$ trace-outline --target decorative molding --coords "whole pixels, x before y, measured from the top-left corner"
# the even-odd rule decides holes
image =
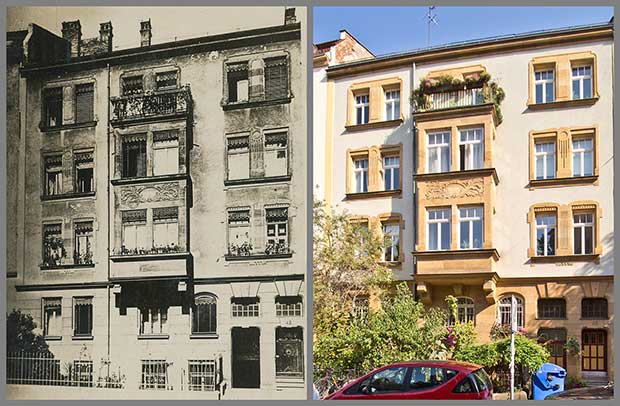
[[[468,179],[444,181],[433,181],[428,183],[425,193],[425,199],[427,200],[446,199],[444,200],[468,197],[478,197],[483,195],[484,191],[484,183],[482,178],[475,178],[473,179]]]
[[[150,202],[171,201],[178,200],[180,195],[180,189],[177,183],[170,182],[155,185],[143,186],[129,186],[121,188],[120,197],[121,204],[135,207],[141,203]]]

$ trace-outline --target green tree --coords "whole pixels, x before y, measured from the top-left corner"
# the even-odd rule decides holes
[[[31,315],[22,313],[21,311],[14,309],[11,313],[7,315],[7,353],[14,353],[21,352],[49,354],[49,349],[47,344],[42,336],[34,332],[37,326]]]

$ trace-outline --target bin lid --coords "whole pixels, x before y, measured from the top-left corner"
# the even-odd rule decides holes
[[[537,374],[541,374],[542,375],[552,373],[550,374],[560,375],[564,375],[566,372],[566,370],[558,365],[551,363],[546,363],[541,366],[541,367],[537,372]]]

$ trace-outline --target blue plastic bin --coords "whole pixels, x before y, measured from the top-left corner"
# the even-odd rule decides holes
[[[532,393],[532,400],[543,400],[547,397],[564,391],[564,383],[566,376],[566,370],[556,364],[548,363],[544,363],[541,367],[533,376]]]

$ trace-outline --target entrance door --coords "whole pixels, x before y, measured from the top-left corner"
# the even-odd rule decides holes
[[[276,377],[303,378],[303,331],[301,327],[290,328],[278,327],[276,329]]]
[[[541,328],[538,334],[540,342],[546,345],[548,350],[550,353],[550,357],[549,362],[560,366],[566,370],[566,352],[565,348],[566,340],[566,329]]]
[[[602,330],[584,330],[582,334],[582,371],[588,371],[605,372],[607,368],[606,362],[607,358],[607,353],[606,349],[607,345],[607,340],[606,331]]]
[[[232,388],[260,388],[260,330],[256,327],[243,328],[237,327],[232,328]]]

